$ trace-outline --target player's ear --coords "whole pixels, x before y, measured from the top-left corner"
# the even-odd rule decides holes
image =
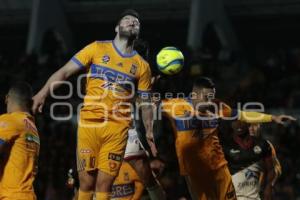
[[[115,32],[118,33],[119,29],[119,25],[118,24],[115,28]]]

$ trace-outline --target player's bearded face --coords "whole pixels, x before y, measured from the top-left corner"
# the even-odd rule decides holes
[[[137,38],[139,34],[140,30],[140,25],[139,20],[135,17],[127,15],[128,16],[124,16],[119,23],[118,28],[118,33],[121,38]]]

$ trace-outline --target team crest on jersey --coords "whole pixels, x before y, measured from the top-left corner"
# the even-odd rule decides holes
[[[123,63],[122,62],[118,62],[120,63],[117,63],[118,68],[119,67],[123,67]]]
[[[132,65],[130,71],[131,74],[134,75],[135,75],[137,70],[137,66],[133,64]]]
[[[261,147],[256,145],[257,146],[254,146],[253,150],[255,154],[260,154],[262,151]]]
[[[110,58],[107,54],[102,57],[102,62],[106,64],[107,63],[110,61]]]

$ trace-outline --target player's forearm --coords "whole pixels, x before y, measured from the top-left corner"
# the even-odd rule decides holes
[[[147,134],[148,133],[153,133],[153,106],[150,104],[146,104],[141,107],[142,111],[142,115],[143,123]]]
[[[263,123],[272,122],[273,118],[272,120],[272,115],[256,112],[242,111],[241,112],[240,110],[239,120],[250,123]]]
[[[273,180],[275,175],[274,170],[272,170],[268,172],[266,176],[266,183],[264,191],[264,199],[267,200],[271,200],[272,198],[272,189],[273,191],[272,180]]]
[[[140,200],[142,196],[144,188],[143,184],[141,182],[137,181],[135,181],[135,191],[133,197],[132,196],[131,200]]]
[[[39,95],[45,98],[49,95],[51,90],[55,90],[57,88],[62,85],[63,82],[61,82],[65,80],[70,76],[61,69],[57,71],[47,80],[47,81],[43,88],[39,91]]]

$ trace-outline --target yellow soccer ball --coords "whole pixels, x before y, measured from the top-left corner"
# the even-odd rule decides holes
[[[157,55],[156,57],[156,61],[158,69],[163,73],[169,75],[173,75],[179,73],[182,69],[184,65],[184,57],[181,51],[175,47],[166,47],[162,49],[161,49]]]

